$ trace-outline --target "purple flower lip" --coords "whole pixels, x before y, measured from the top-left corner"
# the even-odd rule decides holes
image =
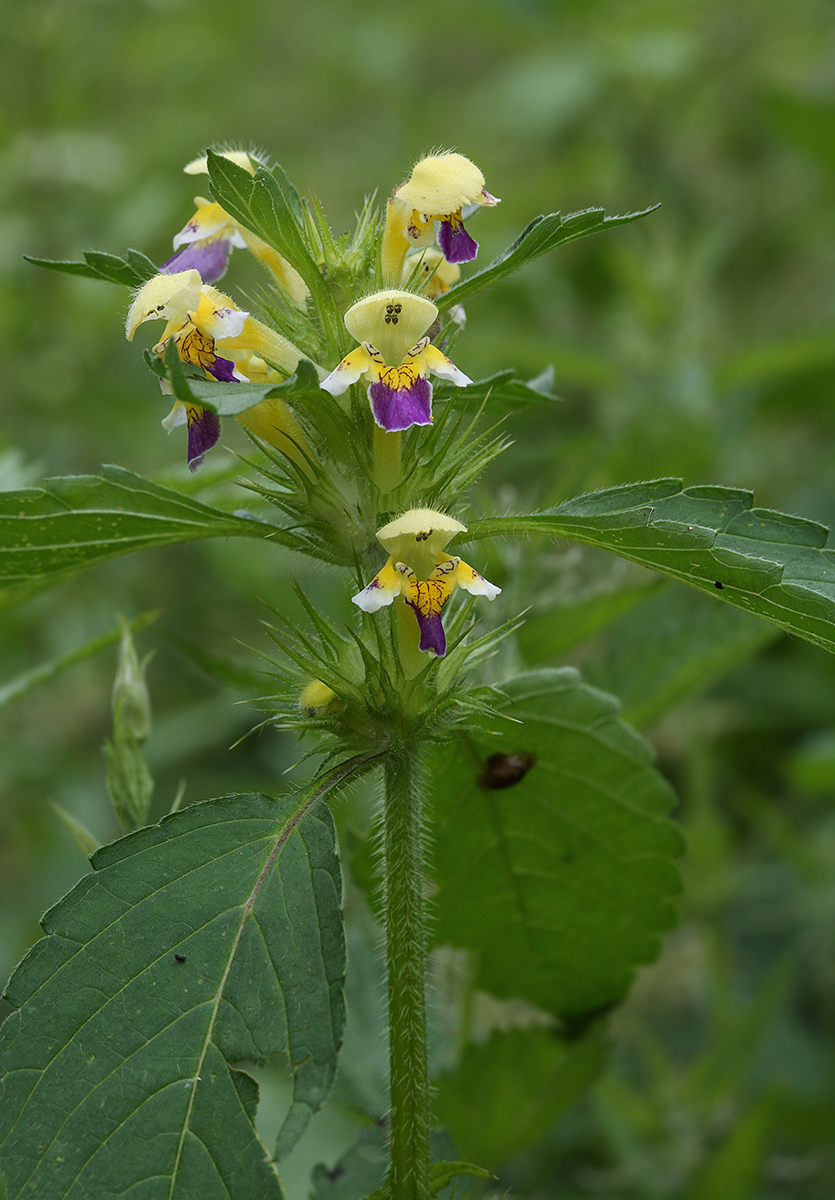
[[[184,270],[197,269],[204,284],[212,284],[221,279],[226,272],[232,247],[230,240],[223,238],[216,238],[207,242],[193,242],[178,250],[160,269],[161,274],[173,274]]]
[[[462,222],[458,219],[453,221],[449,220],[441,220],[437,241],[448,263],[455,264],[472,261],[477,257],[478,244],[466,231]]]
[[[188,433],[188,467],[193,471],[201,464],[205,455],[218,441],[220,434],[220,417],[209,409],[187,407]]]
[[[440,613],[432,613],[425,615],[420,612],[417,606],[407,600],[406,602],[415,614],[420,631],[420,637],[419,650],[424,652],[431,650],[439,657],[443,657],[446,652],[446,640]]]
[[[239,378],[235,373],[235,363],[217,355],[212,363],[205,363],[205,367],[214,378],[220,382],[236,382]]]
[[[432,386],[425,378],[418,376],[409,388],[393,389],[382,381],[377,381],[370,384],[368,392],[374,418],[378,426],[389,432],[394,432],[407,429],[414,425],[428,425],[432,423],[431,401],[432,397]]]

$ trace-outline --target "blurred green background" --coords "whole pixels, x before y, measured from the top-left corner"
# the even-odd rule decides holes
[[[384,198],[426,149],[455,148],[475,160],[502,204],[472,224],[486,262],[537,213],[602,205],[611,213],[663,205],[642,222],[564,250],[471,302],[455,361],[474,378],[512,364],[526,378],[552,363],[563,404],[512,417],[513,446],[483,482],[478,502],[488,509],[556,501],[590,488],[664,475],[756,488],[757,501],[832,524],[835,507],[835,6],[822,0],[632,0],[478,0],[419,4],[190,0],[6,0],[2,7],[0,277],[3,401],[0,411],[0,486],[11,488],[113,462],[197,490],[233,459],[224,449],[189,479],[183,440],[159,428],[168,407],[122,328],[129,298],[117,288],[39,271],[21,257],[78,258],[83,250],[137,247],[161,263],[201,187],[181,167],[208,144],[262,147],[323,204],[340,233],[370,191]],[[678,790],[690,843],[681,926],[617,1019],[609,1070],[559,1125],[547,1120],[538,1147],[496,1164],[502,1188],[544,1197],[830,1197],[835,1191],[835,679],[830,658],[681,590],[649,588],[649,577],[592,553],[557,546],[525,572],[525,549],[496,550],[488,575],[504,583],[510,612],[534,604],[522,651],[527,663],[578,662],[590,680],[622,697],[626,716],[647,731]],[[156,654],[148,672],[156,723],[148,748],[161,815],[185,778],[186,801],[233,790],[274,787],[298,753],[290,740],[270,730],[229,749],[254,724],[252,679],[267,605],[287,606],[290,574],[331,611],[348,616],[342,583],[294,558],[262,547],[203,544],[125,559],[0,610],[0,686],[146,610],[163,610],[138,645]],[[38,937],[37,916],[83,874],[85,861],[48,803],[55,800],[106,839],[117,833],[107,802],[100,745],[109,732],[112,649],[0,708],[0,974]],[[239,251],[224,286],[254,294],[259,278]],[[301,1147],[303,1164],[336,1154],[315,1126]],[[222,445],[246,452],[242,430],[226,421]]]

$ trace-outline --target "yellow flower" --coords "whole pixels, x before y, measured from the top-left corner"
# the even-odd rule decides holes
[[[206,377],[222,382],[279,382],[295,370],[302,355],[289,341],[238,307],[230,298],[202,281],[197,269],[170,274],[161,274],[151,279],[137,291],[126,321],[126,337],[131,341],[138,327],[148,320],[166,320],[166,327],[153,352],[162,356],[169,340],[174,338],[181,360],[200,369]],[[282,401],[266,400],[237,416],[242,424],[295,458],[288,446],[303,443],[303,436]],[[167,430],[184,423],[188,424],[188,463],[193,470],[217,441],[221,427],[218,415],[208,409],[176,401],[171,413],[162,423]]]
[[[456,588],[461,587],[472,594],[494,599],[502,590],[490,583],[460,558],[443,554],[445,546],[455,534],[466,532],[466,527],[455,519],[430,509],[415,509],[388,523],[377,532],[378,539],[390,555],[383,568],[365,588],[351,599],[364,611],[373,613],[401,596],[414,613],[420,630],[420,650],[432,651],[439,656],[445,655],[446,643],[441,617],[443,607]]]
[[[479,206],[495,206],[499,201],[486,190],[484,176],[472,162],[460,154],[449,152],[425,157],[416,164],[408,181],[398,187],[388,203],[382,250],[383,271],[386,278],[398,277],[407,245],[431,245],[435,240],[434,223],[439,222],[437,241],[447,261],[452,264],[470,261],[476,257],[478,245],[463,227],[464,216]]]
[[[199,271],[204,282],[213,283],[223,277],[232,247],[248,248],[273,274],[295,303],[303,307],[309,292],[299,273],[269,244],[239,223],[218,204],[197,195],[194,199],[196,213],[174,239],[175,254],[161,269],[169,273],[193,268]],[[253,174],[261,162],[256,154],[242,151],[223,151],[222,156]],[[207,174],[207,160],[206,156],[190,161],[183,170],[190,175]]]
[[[406,291],[390,289],[373,294],[355,304],[347,311],[344,318],[347,329],[361,344],[344,358],[320,386],[335,396],[341,394],[362,376],[369,382],[368,394],[375,422],[389,433],[431,423],[432,386],[426,377],[431,373],[464,387],[472,382],[424,335],[437,318],[438,310],[430,300]]]

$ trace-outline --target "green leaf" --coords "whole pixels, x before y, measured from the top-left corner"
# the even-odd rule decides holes
[[[640,727],[658,718],[678,701],[712,683],[780,636],[778,630],[733,607],[715,604],[704,595],[675,584],[618,618],[602,635],[582,663],[583,676],[593,685],[619,696],[625,719]]]
[[[303,237],[299,209],[301,201],[281,168],[277,166],[273,173],[262,166],[258,167],[255,176],[223,156],[208,150],[207,165],[214,199],[242,225],[256,234],[282,254],[299,273],[313,293],[318,296],[323,286],[321,274]]]
[[[459,282],[434,302],[439,310],[443,311],[543,254],[559,246],[592,234],[637,220],[656,210],[659,204],[643,211],[607,217],[603,208],[592,208],[564,216],[558,212],[534,218],[514,243],[485,268]]]
[[[268,537],[289,545],[288,535],[277,527],[246,516],[223,512],[119,467],[104,466],[102,476],[69,476],[47,480],[41,487],[0,493],[0,585],[38,584],[51,581],[111,557],[143,549],[202,538],[231,536]]]
[[[681,835],[666,815],[674,799],[669,786],[651,766],[652,751],[636,732],[620,720],[614,699],[584,684],[575,670],[536,671],[502,686],[506,697],[493,719],[481,719],[476,729],[436,750],[429,762],[434,815],[435,940],[478,952],[476,985],[501,997],[520,997],[554,1015],[582,1019],[619,1001],[628,987],[637,966],[656,957],[662,933],[676,922],[674,898],[680,887],[674,859],[681,849]]]
[[[340,908],[341,884],[332,820],[321,796],[370,760],[354,758],[299,793],[274,799],[261,795],[232,796],[195,805],[101,849],[92,857],[93,870],[43,920],[46,936],[31,950],[8,984],[7,998],[15,1009],[0,1030],[0,1148],[10,1198],[44,1193],[54,1200],[132,1196],[261,1199],[283,1196],[277,1174],[253,1125],[258,1086],[231,1064],[286,1053],[293,1068],[293,1100],[278,1139],[277,1154],[288,1151],[329,1092],[344,1024],[342,989],[345,959]]]
[[[746,490],[707,485],[683,489],[679,479],[663,479],[604,490],[574,499],[538,515],[496,518],[472,522],[467,540],[490,536],[540,533],[595,545],[701,589],[829,650],[835,650],[835,550],[828,545],[829,530],[817,522],[753,506],[753,494]]]
[[[308,359],[300,360],[296,372],[283,382],[266,384],[217,382],[201,378],[187,376],[172,339],[166,351],[165,360],[169,367],[169,374],[176,397],[184,403],[193,404],[209,409],[221,416],[236,416],[254,407],[265,399],[278,398],[288,401],[311,399],[318,402],[320,393],[318,372]],[[169,357],[172,346],[176,363]]]
[[[479,1166],[464,1162],[438,1162],[431,1165],[429,1183],[431,1196],[435,1196],[455,1179],[461,1177],[488,1179],[492,1178],[491,1172]]]
[[[434,1109],[461,1151],[470,1158],[495,1168],[539,1139],[588,1086],[604,1065],[607,1047],[600,1022],[585,1037],[567,1040],[549,1028],[498,1030],[485,1042],[468,1045],[456,1070],[438,1080]]]
[[[108,253],[94,251],[84,251],[84,262],[46,260],[24,255],[25,260],[38,266],[60,272],[114,283],[133,288],[141,286],[149,279],[159,274],[159,268],[141,252],[134,249],[128,249],[124,259]]]
[[[447,386],[437,392],[438,398],[442,399],[451,392],[469,406],[485,402],[490,406],[500,410],[502,416],[509,409],[516,410],[537,403],[561,401],[549,390],[553,385],[553,369],[549,369],[535,379],[528,381],[521,380],[512,369],[506,369],[482,380],[477,380],[461,390]]]

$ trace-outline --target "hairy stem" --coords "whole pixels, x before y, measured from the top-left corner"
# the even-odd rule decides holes
[[[407,752],[388,756],[385,762],[385,852],[387,961],[390,1064],[391,1178],[392,1200],[427,1200],[429,1194],[428,1089],[425,979],[427,950],[426,943],[421,805],[416,759]]]

